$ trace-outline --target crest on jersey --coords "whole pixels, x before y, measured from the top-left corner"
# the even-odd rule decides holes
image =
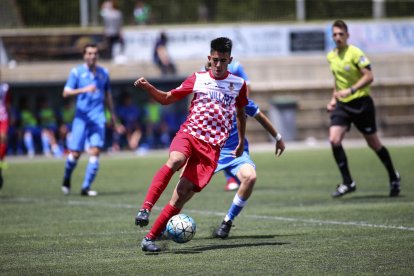
[[[360,56],[359,59],[359,63],[363,64],[368,62],[367,58],[364,56]]]
[[[365,63],[367,60],[365,56],[360,56],[359,61],[361,63]]]
[[[230,87],[228,87],[230,91],[233,91],[235,88],[233,83],[231,81],[229,86]]]

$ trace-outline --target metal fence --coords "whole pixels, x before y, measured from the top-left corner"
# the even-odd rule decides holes
[[[256,22],[301,21],[328,20],[337,18],[350,19],[394,18],[403,17],[414,17],[414,0],[246,0],[242,1],[234,0],[145,0],[144,3],[150,7],[150,18],[146,24],[189,24],[212,23]],[[21,27],[44,27],[83,26],[96,26],[101,24],[101,19],[99,13],[103,0],[0,0],[0,28]],[[123,13],[125,25],[133,25],[137,23],[134,17],[134,9],[138,0],[116,0],[117,5]]]

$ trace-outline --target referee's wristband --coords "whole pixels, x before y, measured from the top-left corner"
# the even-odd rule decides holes
[[[275,136],[276,141],[280,141],[282,139],[282,135],[280,133],[276,133],[278,134]]]
[[[350,89],[351,93],[352,94],[353,94],[358,90],[356,89],[351,86],[349,89]]]

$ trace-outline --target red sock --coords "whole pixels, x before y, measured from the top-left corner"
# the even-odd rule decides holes
[[[142,208],[145,209],[151,210],[167,186],[172,177],[174,173],[174,171],[170,168],[168,166],[164,165],[164,166],[160,168],[158,172],[155,175],[149,188],[144,201]]]
[[[0,146],[0,160],[3,160],[6,154],[7,149],[7,145],[5,143],[1,143]]]
[[[145,237],[154,240],[159,236],[166,227],[167,224],[170,218],[177,214],[179,214],[181,210],[173,206],[168,203],[164,208],[154,223],[150,231]]]
[[[227,183],[238,183],[238,182],[234,177],[230,177],[227,179]]]

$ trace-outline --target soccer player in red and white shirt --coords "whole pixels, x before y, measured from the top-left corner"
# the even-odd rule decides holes
[[[173,103],[193,93],[193,97],[190,107],[190,112],[186,120],[181,126],[170,146],[169,158],[165,165],[155,174],[142,206],[135,219],[136,225],[143,226],[148,225],[150,211],[165,189],[174,173],[181,168],[184,167],[179,181],[168,204],[164,208],[154,223],[151,229],[142,242],[141,246],[143,251],[156,252],[162,250],[153,242],[164,230],[169,219],[180,212],[184,205],[196,192],[200,192],[209,182],[217,166],[221,148],[225,144],[232,127],[233,116],[235,112],[238,127],[239,143],[234,152],[234,158],[242,155],[244,148],[244,141],[246,122],[244,106],[248,103],[246,84],[244,80],[228,72],[227,68],[232,59],[231,54],[232,42],[229,38],[220,37],[211,41],[211,49],[208,59],[211,63],[211,70],[192,74],[179,87],[168,92],[158,90],[142,77],[135,81],[134,85],[143,89],[155,100],[164,105]]]
[[[9,122],[8,115],[9,108],[10,104],[10,100],[9,85],[6,83],[0,83],[0,190],[3,185],[3,181],[2,170],[5,165],[4,160],[5,156],[7,152],[7,138]]]

